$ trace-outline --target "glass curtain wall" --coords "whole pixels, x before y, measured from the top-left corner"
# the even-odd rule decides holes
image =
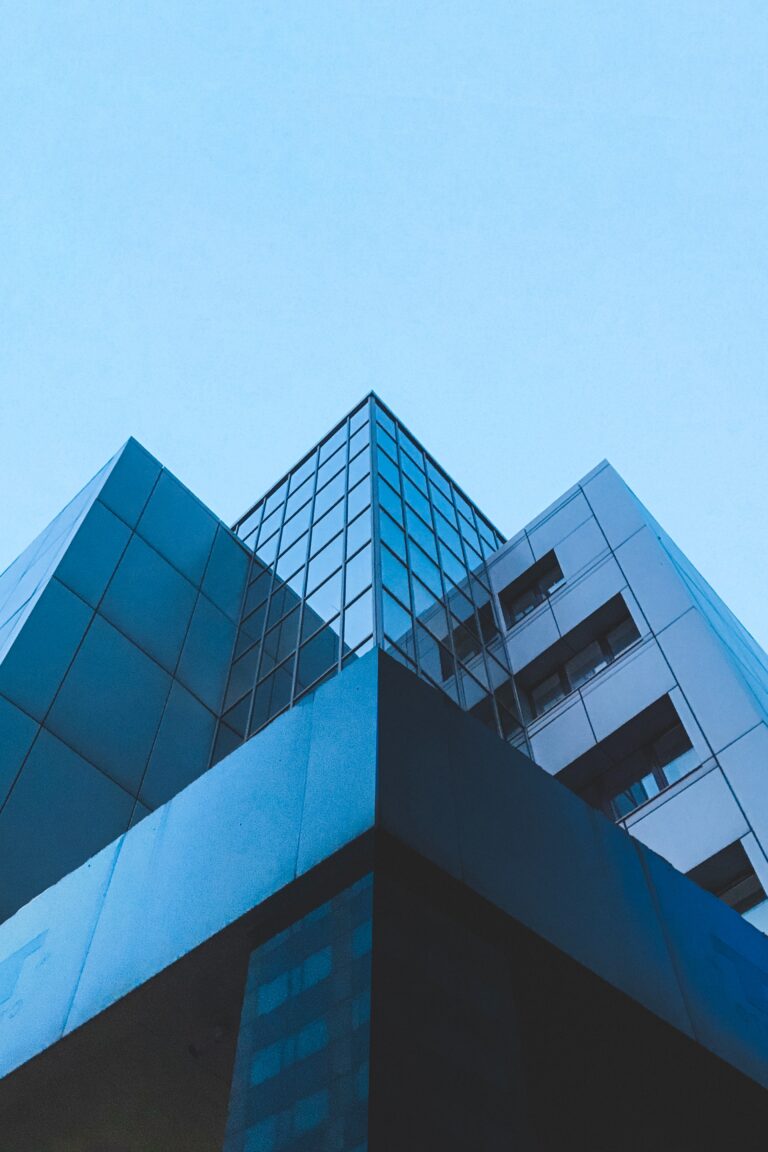
[[[213,761],[218,760],[348,663],[378,644],[507,739],[523,740],[514,688],[498,630],[485,561],[504,540],[381,402],[371,395],[234,526],[239,536],[252,550],[251,568]]]
[[[381,646],[505,738],[524,741],[511,673],[499,631],[485,562],[505,540],[389,411],[375,398],[372,406],[377,554],[378,641]]]

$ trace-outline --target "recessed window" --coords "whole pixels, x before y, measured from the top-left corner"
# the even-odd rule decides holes
[[[687,873],[688,877],[701,887],[717,897],[763,931],[768,930],[768,899],[741,842],[735,841]]]
[[[699,766],[699,757],[670,698],[665,695],[558,773],[560,780],[594,807],[602,810],[614,820],[623,819]]]
[[[524,669],[518,676],[519,685],[526,689],[532,718],[540,716],[567,695],[581,687],[611,663],[639,638],[639,632],[620,594],[604,605]]]
[[[542,603],[558,588],[564,583],[564,577],[554,551],[551,551],[500,592],[499,596],[507,627],[511,628]]]

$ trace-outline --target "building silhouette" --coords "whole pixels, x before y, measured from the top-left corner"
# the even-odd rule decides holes
[[[758,646],[606,462],[507,541],[384,404],[369,395],[230,529],[132,439],[0,577],[0,1150],[163,1150],[246,1152],[385,1149],[649,1149],[759,1148],[768,1110],[768,944],[766,790],[768,661]]]

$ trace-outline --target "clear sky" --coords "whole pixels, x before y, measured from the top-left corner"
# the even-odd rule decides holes
[[[766,496],[768,492],[768,8],[764,0],[389,0],[113,0],[28,0],[3,7],[0,36],[0,567],[4,567],[132,433],[225,519],[233,520],[368,389],[375,388],[504,532],[511,534],[606,456],[763,643],[768,645]]]

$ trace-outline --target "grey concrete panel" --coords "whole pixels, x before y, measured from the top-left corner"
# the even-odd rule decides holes
[[[96,616],[47,718],[47,725],[62,739],[87,759],[101,768],[125,788],[135,792],[143,774],[171,684],[171,679],[160,667],[100,616]]]
[[[561,634],[569,632],[623,589],[626,583],[619,567],[613,557],[607,557],[579,579],[562,589],[552,601],[552,609]]]
[[[135,439],[130,438],[118,454],[109,475],[99,493],[99,497],[103,503],[131,527],[135,526],[161,472],[161,466]]]
[[[235,638],[235,624],[205,596],[201,595],[197,601],[176,672],[176,677],[213,711],[218,712],[221,706],[228,676]]]
[[[138,533],[197,587],[201,583],[218,524],[211,512],[168,471],[164,469],[137,526]]]
[[[216,723],[214,715],[180,684],[175,682],[172,686],[140,790],[140,798],[150,808],[156,808],[165,803],[209,768],[211,750]]]
[[[644,526],[646,522],[640,505],[624,482],[611,466],[607,465],[584,485],[583,490],[594,514],[611,547],[616,549],[633,533]]]
[[[12,915],[20,906],[40,893],[104,847],[127,828],[133,806],[132,797],[43,728],[39,733],[0,816],[0,921]]]
[[[91,608],[56,580],[52,579],[45,588],[0,665],[0,691],[25,711],[39,720],[43,719],[93,615]]]
[[[67,1024],[67,1032],[130,991],[294,879],[311,729],[312,708],[296,708],[142,821],[126,835]]]
[[[508,633],[505,639],[506,649],[512,670],[518,672],[534,659],[553,645],[561,638],[550,604],[546,602],[525,618]]]
[[[717,754],[726,778],[735,792],[764,851],[768,848],[768,728],[762,723]]]
[[[250,553],[240,541],[222,525],[219,525],[203,581],[202,590],[223,612],[236,622],[238,621],[245,582],[247,577]]]
[[[379,777],[378,800],[378,822],[387,829],[397,827],[400,838],[425,854],[436,864],[455,876],[462,874],[459,844],[457,802],[453,761],[456,756],[454,714],[457,707],[442,696],[430,702],[437,722],[426,725],[421,693],[402,693],[403,681],[393,668],[393,662],[383,658],[380,664],[380,709],[388,718],[397,712],[398,721],[381,723],[379,741],[379,761],[383,776]],[[475,721],[470,731],[470,739],[481,731]]]
[[[374,649],[361,659],[350,664],[342,675],[333,678],[310,698],[312,711],[311,736],[303,816],[297,863],[298,875],[303,873],[373,826],[376,812],[376,772],[377,740],[376,707],[378,688],[378,650]],[[309,700],[298,706],[305,709],[311,705]]]
[[[764,717],[755,701],[736,673],[723,648],[699,612],[692,609],[659,634],[659,642],[694,713],[715,754],[749,730]]]
[[[580,490],[574,490],[573,494],[564,502],[560,504],[544,518],[537,520],[528,530],[529,539],[535,558],[539,559],[557,545],[574,530],[592,517],[592,511]]]
[[[715,769],[687,784],[682,782],[668,794],[666,800],[657,802],[645,815],[641,812],[628,824],[634,837],[663,857],[682,872],[686,872],[721,849],[746,834],[749,829],[743,814],[719,769]]]
[[[601,740],[674,687],[675,681],[655,642],[641,643],[629,650],[581,690],[586,709],[597,739]]]
[[[489,565],[489,571],[491,586],[497,592],[501,591],[533,565],[535,558],[529,542],[526,535],[522,535],[502,547],[493,557]]]
[[[594,518],[590,518],[572,531],[555,546],[556,555],[566,580],[570,580],[608,554],[609,550],[604,536]]]
[[[132,534],[128,526],[97,500],[88,512],[68,546],[56,569],[56,577],[94,608],[98,604]]]
[[[533,760],[550,774],[555,774],[596,743],[583,702],[578,694],[570,698],[568,705],[550,718],[546,715],[540,726],[532,727],[529,731]]]
[[[659,632],[692,606],[692,598],[670,562],[667,555],[650,528],[643,528],[628,539],[617,551],[616,555],[644,615],[653,631]]]
[[[36,734],[40,725],[34,720],[4,698],[0,697],[0,806],[4,802]]]
[[[764,1085],[768,1085],[768,937],[751,926],[721,901],[694,885],[659,857],[639,846],[653,886],[669,944],[685,993],[686,1003],[696,1038],[719,1055]]]
[[[0,1077],[54,1043],[61,1036],[79,975],[83,965],[95,923],[120,845],[118,839],[81,867],[38,896],[0,926]]]
[[[124,634],[171,673],[176,667],[197,596],[194,586],[157,552],[138,536],[134,534],[110,583],[100,607],[101,613]]]

